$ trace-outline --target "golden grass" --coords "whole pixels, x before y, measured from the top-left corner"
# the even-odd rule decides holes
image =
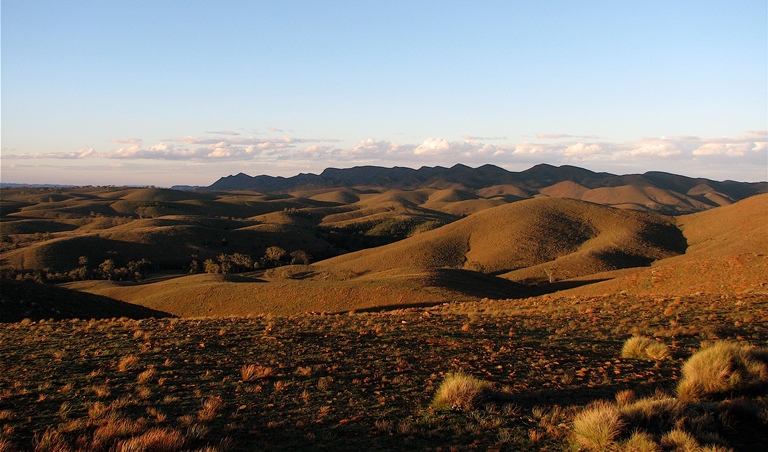
[[[708,347],[699,350],[686,361],[681,370],[681,379],[677,388],[678,397],[683,400],[693,400],[712,395],[723,395],[768,385],[768,351],[750,346],[746,346],[731,342],[719,341]]]
[[[661,446],[669,450],[673,450],[683,452],[698,452],[702,449],[695,438],[689,433],[679,429],[674,429],[663,436],[661,442]]]
[[[117,364],[117,368],[119,372],[125,372],[134,369],[138,366],[139,362],[139,358],[134,355],[126,355],[128,356],[121,357]]]
[[[636,431],[625,441],[621,444],[621,452],[661,452],[661,447],[653,440],[653,436],[646,432]]]
[[[438,389],[432,402],[432,406],[437,409],[464,410],[462,411],[470,410],[478,406],[488,395],[491,389],[491,385],[487,382],[478,379],[462,372],[454,372],[446,375],[443,381]]]
[[[604,401],[600,401],[593,404],[578,414],[573,421],[573,439],[575,443],[591,451],[603,451],[607,450],[612,446],[626,424],[622,418],[620,412],[616,406],[610,403]]]
[[[183,449],[185,438],[177,429],[153,428],[138,436],[120,442],[115,449],[116,452],[174,452]]]
[[[247,382],[260,379],[268,378],[274,376],[275,372],[272,367],[262,366],[260,365],[250,364],[248,365],[244,365],[241,369],[241,377],[242,381]]]
[[[670,358],[669,348],[663,343],[647,337],[639,336],[633,336],[626,340],[622,348],[621,355],[622,358],[631,358],[644,359],[661,360]]]
[[[639,399],[626,405],[619,405],[619,410],[622,416],[630,426],[661,431],[676,423],[684,413],[685,405],[676,399],[662,394]]]

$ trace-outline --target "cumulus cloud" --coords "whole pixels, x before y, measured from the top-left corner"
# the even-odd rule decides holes
[[[679,144],[671,141],[662,139],[656,140],[652,140],[648,139],[636,144],[636,147],[634,147],[627,152],[628,155],[634,157],[668,157],[681,155],[683,152],[681,149]]]
[[[347,155],[359,155],[380,156],[403,155],[411,154],[413,150],[416,146],[412,145],[401,145],[397,143],[393,143],[387,140],[380,140],[378,141],[372,138],[367,139],[362,141],[357,145],[350,149]]]
[[[718,156],[741,157],[752,154],[765,152],[767,148],[768,138],[768,131],[750,131],[741,136],[732,138],[722,138],[702,141],[702,144],[693,150],[693,155],[700,156]]]
[[[763,166],[754,172],[765,172],[765,162],[768,155],[768,131],[749,131],[739,136],[706,138],[693,136],[649,137],[627,142],[613,142],[599,141],[584,135],[554,134],[540,134],[537,141],[489,143],[481,137],[465,136],[463,140],[453,140],[442,137],[431,137],[416,143],[400,143],[372,138],[365,139],[353,146],[339,146],[336,138],[308,138],[292,136],[266,137],[243,136],[216,132],[216,136],[186,136],[163,140],[151,146],[144,145],[144,140],[136,138],[114,139],[110,141],[124,146],[114,149],[101,151],[91,148],[70,152],[3,154],[3,159],[87,159],[184,161],[193,164],[220,162],[257,165],[291,161],[292,166],[354,165],[369,164],[418,166],[423,165],[482,164],[489,163],[507,167],[527,163],[576,164],[580,165],[625,168],[632,164],[659,169],[666,162],[684,162],[715,167],[725,164]]]
[[[479,141],[470,140],[460,141],[450,141],[443,138],[428,138],[413,150],[414,155],[435,156],[453,155],[468,158],[479,156],[499,155],[505,151],[494,145],[483,143]]]
[[[566,148],[562,150],[562,156],[583,157],[600,154],[604,154],[610,150],[607,147],[599,143],[588,143],[584,141],[581,141],[566,147]]]
[[[544,155],[553,154],[563,147],[559,146],[546,145],[541,143],[524,142],[514,145],[513,155]]]

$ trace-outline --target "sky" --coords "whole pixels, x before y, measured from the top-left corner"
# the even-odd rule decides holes
[[[492,164],[517,172],[538,164],[571,165],[619,174],[660,171],[719,180],[768,181],[768,3],[764,0],[533,1],[370,0],[342,1],[130,0],[122,1],[1,0],[1,128],[0,183],[94,185],[208,185],[229,174],[288,176],[363,165],[412,167]]]

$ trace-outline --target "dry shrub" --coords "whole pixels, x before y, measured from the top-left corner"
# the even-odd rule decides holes
[[[671,450],[683,452],[698,452],[702,449],[694,437],[685,431],[679,429],[675,429],[662,436],[661,445],[667,450]]]
[[[663,360],[669,358],[670,355],[668,347],[664,344],[651,338],[640,336],[634,336],[626,340],[622,349],[621,354],[622,358],[648,359],[659,360]]]
[[[635,393],[632,389],[628,389],[620,391],[616,394],[615,398],[616,402],[619,407],[624,407],[629,405],[635,401]]]
[[[461,372],[447,374],[444,380],[438,389],[432,404],[433,407],[437,409],[470,410],[478,405],[482,400],[488,396],[491,390],[491,384]]]
[[[660,446],[654,442],[653,437],[650,433],[635,431],[628,440],[622,443],[622,452],[661,452]]]
[[[137,434],[146,428],[146,420],[142,419],[135,421],[125,418],[121,419],[111,420],[96,429],[93,434],[93,441],[99,444],[103,444],[111,442],[117,439],[129,437]]]
[[[171,452],[181,450],[184,444],[184,437],[178,430],[168,429],[153,428],[139,436],[122,441],[115,448],[116,452]]]
[[[6,439],[0,438],[0,452],[13,452],[16,450],[12,443]]]
[[[41,434],[36,434],[34,440],[34,452],[68,452],[72,450],[62,435],[52,428],[49,428]]]
[[[579,445],[591,451],[604,451],[614,444],[614,442],[626,424],[622,418],[618,407],[606,401],[599,401],[586,408],[574,418],[573,425],[573,433],[574,441]]]
[[[255,380],[260,379],[268,378],[274,376],[274,369],[270,367],[267,367],[259,365],[249,364],[251,365],[244,365],[241,369],[241,377],[243,382],[247,382]]]
[[[675,425],[676,421],[682,416],[685,408],[681,402],[674,398],[660,394],[655,396],[640,399],[630,404],[620,407],[620,412],[623,418],[634,428],[640,427],[645,430],[654,431],[659,433]]]
[[[202,402],[202,407],[198,414],[198,419],[203,422],[207,422],[211,420],[215,417],[217,413],[223,406],[223,401],[221,397],[217,397],[211,396]]]
[[[157,373],[155,369],[151,367],[146,370],[140,373],[137,377],[137,383],[140,384],[145,384],[156,377]]]
[[[747,390],[768,384],[768,351],[740,345],[735,343],[720,341],[695,353],[685,362],[681,370],[681,379],[677,388],[678,397],[682,400],[689,401],[712,395],[724,394]]]
[[[118,372],[124,372],[133,369],[137,367],[139,362],[139,358],[133,355],[128,355],[121,358],[118,363]]]

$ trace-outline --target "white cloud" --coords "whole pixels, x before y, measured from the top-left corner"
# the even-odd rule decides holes
[[[443,138],[428,138],[413,150],[413,154],[427,156],[459,156],[471,159],[475,157],[482,156],[499,155],[505,153],[502,149],[494,145],[486,144],[476,140],[456,141],[450,141]]]
[[[684,152],[673,142],[662,139],[660,140],[646,140],[637,144],[637,146],[627,152],[628,155],[634,157],[664,157],[679,156]]]
[[[463,140],[454,141],[440,137],[427,138],[420,143],[396,143],[388,140],[366,139],[353,146],[335,146],[339,139],[286,136],[259,138],[218,133],[218,137],[188,135],[180,138],[164,140],[147,147],[140,138],[113,139],[113,142],[128,145],[116,149],[101,151],[91,148],[70,152],[38,153],[3,153],[3,160],[26,159],[74,160],[101,159],[128,161],[132,160],[183,161],[196,164],[218,162],[245,165],[275,165],[279,162],[293,161],[296,167],[321,169],[326,166],[347,166],[370,164],[406,166],[468,164],[493,164],[510,167],[528,163],[575,164],[587,167],[597,166],[602,170],[613,169],[638,171],[638,167],[649,169],[665,169],[665,165],[678,165],[683,162],[701,167],[736,166],[753,167],[756,174],[765,173],[765,163],[768,158],[768,131],[750,131],[735,137],[700,138],[695,136],[650,137],[628,142],[613,142],[595,141],[584,136],[563,134],[539,134],[541,141],[489,144],[479,137],[465,136]]]
[[[343,154],[352,156],[356,155],[361,156],[363,155],[375,157],[379,156],[380,157],[391,155],[409,154],[416,147],[412,145],[405,146],[385,140],[378,141],[372,138],[365,139],[345,153]]]
[[[513,154],[518,155],[540,155],[553,154],[555,149],[561,148],[556,146],[546,145],[539,143],[523,142],[515,145],[514,149]]]
[[[599,154],[603,154],[607,152],[607,150],[602,144],[596,143],[589,143],[581,141],[567,147],[562,151],[562,155],[567,156],[580,157],[584,157]]]

